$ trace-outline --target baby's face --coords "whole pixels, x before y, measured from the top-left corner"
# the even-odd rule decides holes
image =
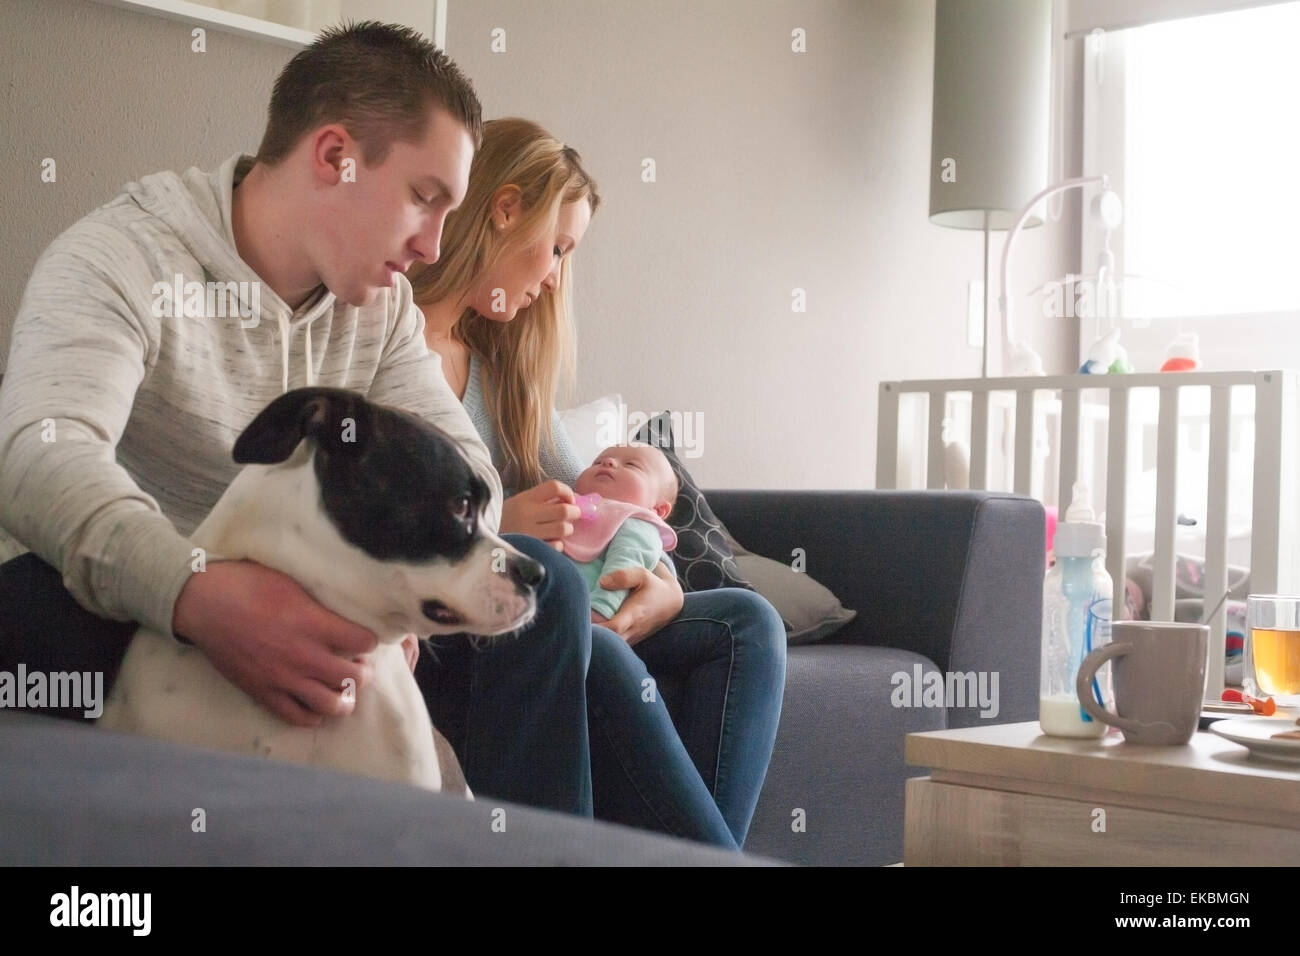
[[[676,481],[667,459],[659,449],[646,445],[635,444],[624,446],[613,446],[601,452],[591,466],[580,474],[573,488],[580,494],[598,493],[603,497],[636,504],[655,511],[663,518],[671,511],[676,495]]]

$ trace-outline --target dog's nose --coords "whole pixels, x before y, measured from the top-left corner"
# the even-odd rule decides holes
[[[546,574],[544,566],[533,559],[521,555],[509,561],[509,573],[520,592],[525,594],[538,588],[544,579]]]

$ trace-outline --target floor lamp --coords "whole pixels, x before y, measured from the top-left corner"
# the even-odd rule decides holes
[[[984,231],[983,343],[983,376],[990,376],[989,294],[990,288],[990,231],[1011,229],[1027,199],[1048,184],[1051,58],[1051,0],[999,0],[990,3],[967,0],[937,0],[936,11],[930,200],[929,221],[942,226]],[[1028,216],[1020,228],[1031,228],[1043,224],[1040,216]]]

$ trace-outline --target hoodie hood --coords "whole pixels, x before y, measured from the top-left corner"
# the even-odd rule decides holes
[[[205,278],[213,281],[238,283],[240,306],[256,315],[258,325],[264,321],[277,328],[281,352],[282,392],[288,389],[290,353],[297,330],[303,329],[303,358],[307,385],[315,384],[312,356],[311,325],[319,317],[332,313],[336,298],[322,285],[295,312],[257,274],[238,254],[232,228],[232,192],[253,164],[253,157],[237,153],[228,158],[216,171],[209,172],[193,167],[180,174],[170,171],[148,175],[126,187],[126,192],[141,208],[165,223],[205,270]],[[256,288],[257,295],[245,295],[242,290]]]

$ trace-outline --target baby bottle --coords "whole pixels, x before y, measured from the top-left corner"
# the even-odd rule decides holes
[[[1040,704],[1040,725],[1044,734],[1069,737],[1101,737],[1108,727],[1090,717],[1080,706],[1075,689],[1076,677],[1083,658],[1092,650],[1109,642],[1112,616],[1112,582],[1104,567],[1105,537],[1103,525],[1095,520],[1085,483],[1077,482],[1073,489],[1073,499],[1063,521],[1058,524],[1054,540],[1056,563],[1047,573],[1044,586]],[[1092,690],[1104,709],[1111,700],[1109,667],[1093,681]]]

